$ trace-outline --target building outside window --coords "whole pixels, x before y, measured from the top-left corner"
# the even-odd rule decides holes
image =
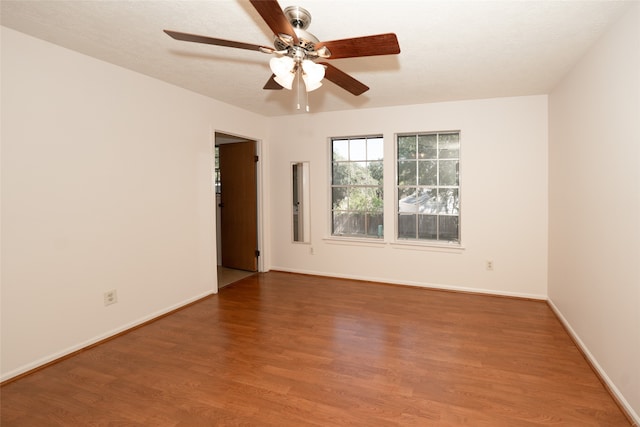
[[[332,167],[331,197],[332,201],[331,218],[332,236],[375,238],[382,238],[384,233],[383,226],[383,140],[382,135],[374,136],[335,138],[331,139]]]
[[[433,133],[401,134],[397,136],[397,239],[402,240],[429,241],[460,244],[460,183],[459,178],[460,132],[439,132]]]

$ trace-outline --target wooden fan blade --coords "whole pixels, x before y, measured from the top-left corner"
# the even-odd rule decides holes
[[[250,2],[270,28],[273,31],[274,35],[285,34],[292,36],[295,45],[298,45],[298,39],[289,21],[284,14],[284,13],[277,0],[250,0]]]
[[[337,68],[327,63],[322,62],[318,63],[326,67],[325,72],[325,78],[356,96],[360,95],[370,89],[369,87]]]
[[[165,33],[176,40],[185,41],[208,44],[228,47],[267,52],[265,51],[274,52],[273,48],[252,44],[209,37],[173,31],[168,30],[164,30]]]
[[[329,49],[331,56],[327,59],[333,59],[357,57],[396,54],[400,53],[400,49],[396,35],[392,33],[383,34],[346,39],[331,41],[321,42],[315,46],[317,51],[323,46]]]
[[[274,79],[276,74],[272,74],[272,75],[263,88],[263,89],[268,90],[280,90],[284,88],[278,84]]]

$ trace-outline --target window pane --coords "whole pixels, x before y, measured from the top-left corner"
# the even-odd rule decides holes
[[[458,186],[458,160],[446,160],[439,162],[439,186]]]
[[[352,212],[348,216],[347,234],[365,234],[365,220],[366,212]]]
[[[398,185],[403,186],[412,185],[416,185],[417,181],[416,177],[417,177],[417,161],[398,161]]]
[[[349,211],[365,211],[369,210],[369,195],[368,190],[370,189],[366,187],[352,187],[349,192]]]
[[[459,218],[458,216],[439,216],[439,240],[453,241],[457,242],[459,234],[458,226]]]
[[[418,140],[418,158],[423,159],[437,159],[437,152],[438,134],[429,134],[427,135],[419,135]]]
[[[364,185],[370,183],[369,177],[368,170],[366,162],[350,162],[351,170],[351,179],[349,183],[352,185]]]
[[[383,216],[381,213],[377,214],[373,213],[368,215],[368,221],[367,234],[372,236],[383,237]]]
[[[382,212],[382,189],[375,187],[351,187],[349,194],[349,211],[375,211]]]
[[[333,140],[332,145],[333,161],[348,160],[349,158],[349,145],[348,140]]]
[[[434,240],[438,238],[437,229],[437,215],[419,215],[418,224],[418,238],[423,239],[427,239]]]
[[[361,160],[366,160],[367,158],[366,154],[367,148],[367,143],[366,139],[351,139],[350,142],[350,155],[349,159],[352,161]]]
[[[415,239],[416,237],[416,214],[398,214],[398,238]]]
[[[433,186],[437,185],[437,161],[433,160],[429,160],[425,161],[418,161],[418,185],[424,185]]]
[[[369,187],[366,189],[369,202],[369,211],[377,213],[383,213],[383,189],[380,187]]]
[[[420,189],[418,193],[418,212],[424,214],[434,214],[438,213],[439,209],[439,205],[437,195],[437,189]]]
[[[332,210],[348,210],[348,191],[347,187],[332,187]]]
[[[448,158],[459,158],[459,134],[455,133],[456,134],[440,134],[439,147],[439,158],[443,159]]]
[[[347,185],[349,182],[349,163],[345,162],[338,163],[333,163],[332,180],[333,185]]]
[[[416,159],[416,141],[417,137],[415,135],[411,136],[398,136],[398,159],[402,160],[407,159]]]
[[[418,213],[418,197],[416,188],[403,188],[398,190],[398,210],[400,214],[409,213]]]
[[[447,189],[440,189],[439,192],[438,201],[439,209],[438,213],[447,214],[459,214],[459,202],[458,189],[449,188]]]
[[[349,184],[354,185],[369,185],[382,186],[383,170],[381,162],[352,162],[350,165],[350,179]]]
[[[372,161],[374,162],[369,162],[367,166],[368,168],[370,179],[370,183],[374,185],[383,186],[383,165],[382,161]]]
[[[349,217],[348,213],[340,212],[333,212],[333,225],[332,234],[338,234],[338,235],[347,233],[348,221]]]
[[[382,138],[375,138],[367,140],[367,160],[383,160],[383,153],[384,147]]]

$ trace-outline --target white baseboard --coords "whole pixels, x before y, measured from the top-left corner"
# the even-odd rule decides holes
[[[465,287],[463,286],[446,285],[413,281],[394,280],[386,278],[382,279],[380,278],[357,275],[353,275],[333,273],[328,273],[324,271],[318,271],[295,269],[285,267],[271,266],[270,270],[319,276],[366,281],[381,283],[410,286],[432,289],[465,292],[508,297],[532,299],[546,301],[548,296],[544,295],[512,292],[499,291],[487,289]]]
[[[218,293],[216,289],[201,294],[161,310],[155,312],[134,321],[111,330],[85,341],[72,346],[50,355],[44,357],[3,374],[0,378],[0,382],[3,382],[52,362],[104,340],[136,327],[149,321],[201,299],[213,294]]]
[[[640,415],[636,413],[613,382],[608,376],[605,371],[584,343],[558,308],[551,299],[548,299],[548,304],[556,315],[560,320],[574,341],[578,346],[602,380],[605,382],[611,393],[613,393],[619,404],[623,407],[626,412],[633,420],[636,426],[640,426]]]

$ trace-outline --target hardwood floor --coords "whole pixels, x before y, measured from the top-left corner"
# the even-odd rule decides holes
[[[1,390],[1,426],[218,426],[226,425],[267,426],[523,426],[546,425],[579,426],[626,426],[631,425],[597,378],[545,302],[513,299],[271,272],[245,278],[190,307],[4,386]]]

